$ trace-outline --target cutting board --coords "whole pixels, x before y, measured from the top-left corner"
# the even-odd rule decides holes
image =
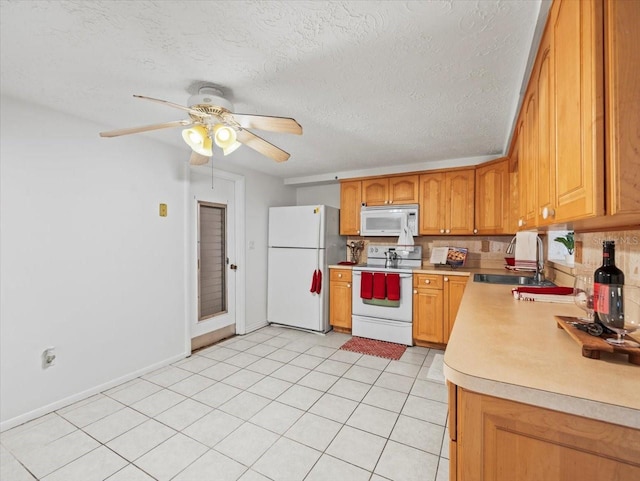
[[[557,327],[565,330],[582,348],[582,356],[593,359],[600,359],[601,352],[615,353],[628,355],[628,362],[635,365],[640,365],[640,347],[618,346],[609,343],[603,338],[593,336],[575,327],[570,323],[578,320],[575,317],[555,316],[557,323]],[[604,334],[605,338],[615,336]]]

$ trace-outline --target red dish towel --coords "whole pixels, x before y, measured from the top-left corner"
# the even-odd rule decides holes
[[[373,295],[373,274],[370,272],[362,272],[361,277],[361,284],[360,297],[363,299],[372,299]]]
[[[322,293],[321,292],[322,284],[322,273],[320,269],[318,269],[317,274],[317,283],[315,292],[318,294]]]
[[[375,272],[377,273],[373,273],[373,299],[386,299],[386,277],[385,273],[381,273]]]
[[[391,301],[400,301],[400,275],[396,273],[390,273],[386,275],[386,279],[387,299]]]

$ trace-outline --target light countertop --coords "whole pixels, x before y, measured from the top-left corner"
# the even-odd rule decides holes
[[[603,353],[599,360],[582,357],[580,347],[564,330],[557,327],[554,315],[579,316],[583,312],[572,304],[518,301],[510,294],[513,286],[477,283],[471,278],[467,285],[444,358],[444,376],[456,385],[473,391],[640,429],[640,366],[629,364],[627,356]]]
[[[477,283],[471,277],[468,282],[444,357],[444,376],[454,384],[472,391],[640,429],[640,366],[630,364],[626,355],[602,353],[600,360],[582,357],[580,346],[564,330],[557,327],[554,315],[579,316],[584,313],[574,304],[517,301],[511,294],[512,285]],[[503,269],[463,268],[454,270],[427,265],[413,273],[471,276],[476,273],[521,274]],[[351,268],[352,266],[335,265],[330,268]]]

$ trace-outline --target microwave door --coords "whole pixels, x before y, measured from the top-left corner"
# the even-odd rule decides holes
[[[403,213],[375,212],[365,212],[362,217],[362,225],[361,227],[363,235],[388,236],[398,236],[402,229],[402,221],[404,217]]]

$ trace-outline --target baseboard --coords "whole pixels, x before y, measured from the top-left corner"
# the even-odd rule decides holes
[[[185,358],[191,353],[183,353],[151,365],[113,380],[78,393],[33,410],[0,423],[0,432],[3,432],[14,427],[45,415],[81,400],[100,393],[126,382]]]

